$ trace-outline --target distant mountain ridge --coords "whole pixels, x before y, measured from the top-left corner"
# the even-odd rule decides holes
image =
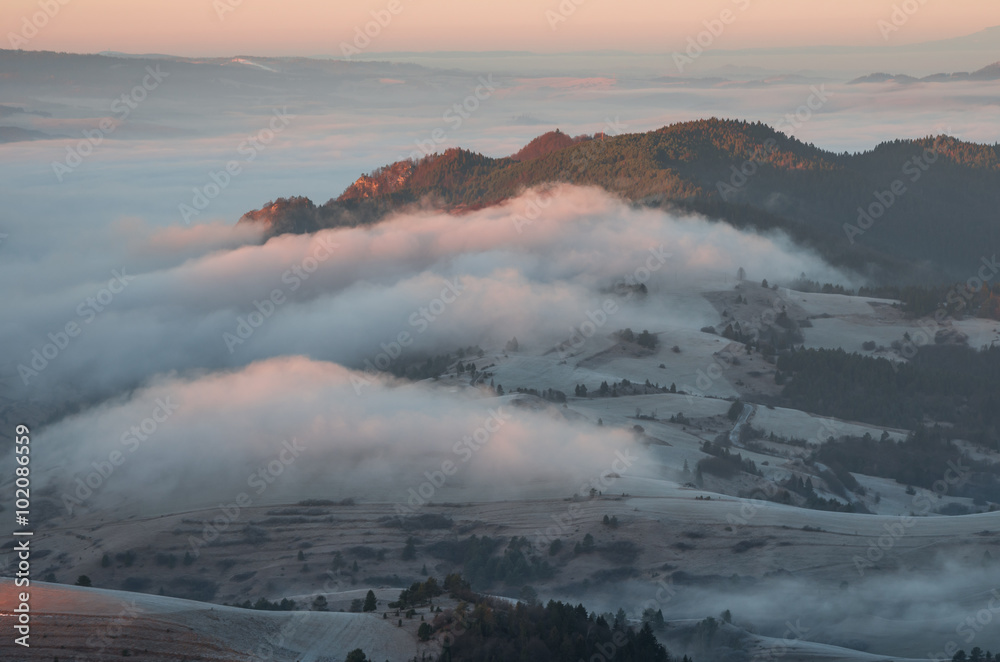
[[[456,148],[415,161],[401,161],[362,176],[338,197],[318,206],[305,197],[282,198],[243,216],[241,223],[264,223],[269,235],[312,232],[319,229],[373,223],[416,202],[430,203],[453,214],[498,203],[530,188],[558,182],[601,187],[632,203],[701,214],[733,225],[760,230],[782,229],[798,242],[819,251],[829,262],[877,277],[910,278],[969,277],[985,253],[1000,245],[1000,226],[995,215],[1000,206],[1000,146],[979,145],[944,136],[886,142],[869,151],[856,154],[836,154],[788,137],[761,123],[711,119],[671,125],[645,133],[589,136],[543,135],[512,157],[494,158]]]
[[[945,82],[978,81],[991,81],[1000,80],[1000,60],[971,73],[965,72],[935,74],[919,78],[903,74],[875,73],[851,80],[848,84],[878,83],[891,82],[902,84],[908,84],[920,82],[930,82],[934,83]]]

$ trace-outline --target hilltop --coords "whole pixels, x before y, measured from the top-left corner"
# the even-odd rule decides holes
[[[779,227],[800,243],[820,251],[829,262],[881,279],[964,278],[983,255],[983,246],[1000,243],[1000,227],[993,220],[1000,202],[1000,146],[980,145],[945,136],[884,142],[868,152],[836,154],[792,138],[762,123],[710,119],[672,125],[645,133],[570,137],[557,131],[540,137],[513,156],[496,158],[456,147],[418,160],[397,162],[362,176],[338,197],[320,205],[301,197],[281,198],[243,216],[240,222],[265,223],[269,235],[312,232],[322,228],[374,223],[392,212],[418,202],[457,212],[497,204],[530,188],[558,182],[601,187],[637,204],[705,215],[734,225],[764,231]]]

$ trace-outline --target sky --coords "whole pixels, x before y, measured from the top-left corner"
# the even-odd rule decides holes
[[[464,0],[288,0],[280,3],[255,0],[4,0],[0,15],[0,34],[4,34],[3,47],[88,53],[110,50],[132,53],[160,53],[188,56],[269,55],[341,55],[368,23],[379,18],[384,25],[370,25],[371,41],[360,48],[365,52],[526,50],[541,53],[608,49],[650,53],[674,52],[714,23],[713,47],[731,49],[763,47],[831,45],[856,46],[900,45],[967,35],[1000,23],[1000,3],[990,0],[765,0],[508,0],[498,4]],[[893,21],[894,7],[910,10]],[[40,14],[46,6],[51,17]]]

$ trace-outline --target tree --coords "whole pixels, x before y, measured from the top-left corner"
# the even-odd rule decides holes
[[[746,272],[745,270],[742,266],[738,268],[737,275],[738,280],[742,281],[746,279]]]
[[[417,632],[419,640],[425,642],[429,640],[433,630],[429,623],[422,622],[419,627]]]
[[[314,600],[312,604],[312,611],[328,611],[328,602],[324,595],[317,595]]]
[[[661,608],[655,611],[651,608],[646,608],[642,614],[642,619],[643,623],[651,623],[654,628],[662,628],[665,622]]]
[[[627,616],[623,608],[619,608],[614,618],[614,623],[613,625],[614,629],[624,629],[627,625]]]
[[[377,604],[376,596],[372,590],[369,590],[366,595],[362,610],[364,612],[371,612],[376,610]]]
[[[767,280],[766,278],[762,280],[761,287],[766,289],[767,287],[768,289],[769,285]]]
[[[86,575],[80,575],[77,579],[75,585],[85,587],[91,587],[92,585],[91,579]]]
[[[305,560],[305,556],[303,550],[299,550],[297,557],[298,562],[299,561],[303,561]]]
[[[345,657],[345,662],[368,662],[368,659],[362,649],[358,648],[349,652],[346,658]]]

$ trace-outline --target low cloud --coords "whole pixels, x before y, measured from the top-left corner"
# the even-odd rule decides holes
[[[46,493],[60,504],[59,516],[92,509],[123,508],[129,512],[169,512],[230,502],[243,491],[259,502],[292,502],[307,498],[357,498],[408,504],[412,489],[432,480],[436,501],[506,498],[528,494],[566,496],[577,492],[582,481],[607,471],[617,451],[638,452],[632,435],[566,419],[557,409],[530,411],[471,387],[461,393],[445,393],[430,384],[401,383],[386,377],[372,379],[337,365],[294,356],[259,362],[237,371],[208,374],[195,378],[162,378],[127,398],[107,403],[53,425],[37,436],[35,464]],[[360,399],[353,388],[358,378],[372,381]]]
[[[10,300],[3,342],[8,349],[6,370],[17,376],[18,389],[35,403],[94,402],[140,386],[158,374],[238,368],[259,360],[296,353],[358,369],[404,333],[410,340],[404,361],[472,345],[499,347],[513,335],[537,348],[552,347],[624,283],[644,284],[648,297],[621,299],[615,328],[652,326],[695,329],[718,320],[715,311],[691,292],[731,287],[738,268],[777,283],[804,274],[818,281],[851,281],[779,233],[765,236],[739,231],[725,224],[632,207],[597,189],[562,186],[531,192],[500,206],[460,215],[431,210],[400,213],[376,225],[278,237],[261,244],[256,231],[205,226],[156,231],[134,223],[103,234],[109,246],[101,257],[55,253],[38,267],[45,285],[23,278]]]

